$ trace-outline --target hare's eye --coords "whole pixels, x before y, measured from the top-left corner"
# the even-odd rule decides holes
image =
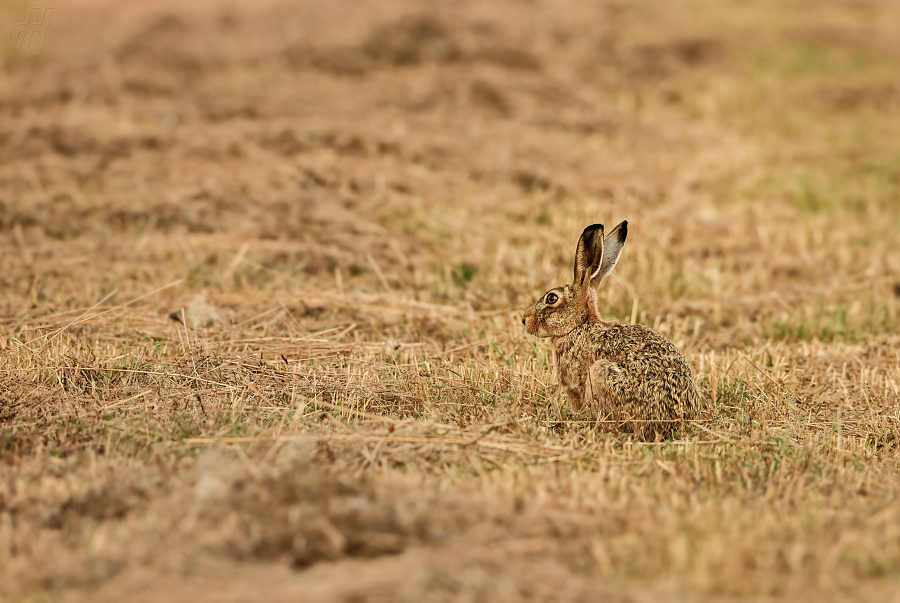
[[[546,303],[551,305],[556,303],[558,300],[558,296],[554,293],[550,293],[546,295],[545,301]]]

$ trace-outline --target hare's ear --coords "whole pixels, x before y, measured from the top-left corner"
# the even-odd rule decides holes
[[[574,268],[574,284],[576,288],[588,285],[599,272],[603,255],[604,237],[604,228],[602,224],[594,224],[584,229],[577,246]]]
[[[605,237],[602,249],[602,260],[598,271],[592,278],[592,286],[598,285],[600,280],[610,274],[616,265],[622,252],[627,235],[627,221],[623,221],[613,229],[611,233]]]

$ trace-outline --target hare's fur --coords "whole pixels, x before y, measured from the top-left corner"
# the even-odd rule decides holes
[[[603,225],[590,225],[581,236],[576,252],[575,283],[551,289],[524,314],[523,323],[530,334],[549,337],[555,346],[559,381],[576,413],[584,406],[597,411],[606,425],[644,437],[680,432],[684,421],[699,417],[703,400],[694,382],[690,368],[673,344],[651,329],[640,325],[623,325],[601,319],[596,304],[596,285],[611,272],[619,258],[627,233],[627,222],[622,222],[604,240]]]

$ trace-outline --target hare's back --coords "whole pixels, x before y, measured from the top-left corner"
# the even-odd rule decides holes
[[[673,344],[655,331],[642,325],[617,325],[605,328],[597,323],[589,323],[584,326],[589,328],[589,341],[597,358],[614,362],[622,369],[639,373],[647,377],[678,374],[690,375],[690,370],[684,358]]]

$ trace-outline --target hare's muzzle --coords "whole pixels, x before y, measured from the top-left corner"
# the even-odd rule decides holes
[[[532,333],[533,324],[534,318],[534,307],[529,307],[531,308],[526,309],[522,316],[522,323],[525,327],[527,332]]]

